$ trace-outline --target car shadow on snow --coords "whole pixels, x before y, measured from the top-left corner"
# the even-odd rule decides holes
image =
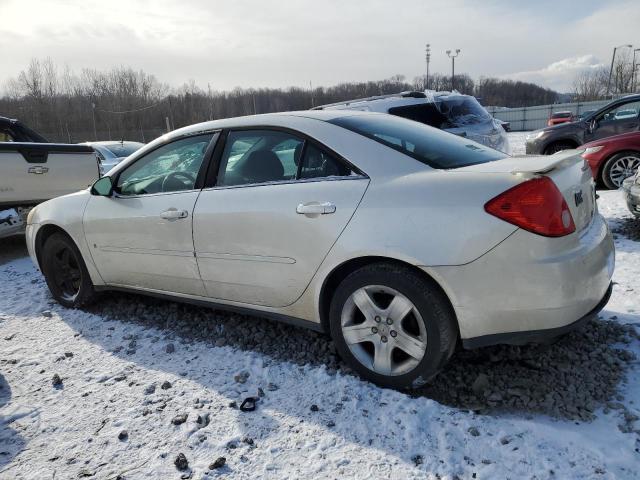
[[[11,413],[7,411],[7,405],[11,402],[12,393],[11,388],[4,376],[0,373],[0,476],[3,472],[3,468],[7,465],[25,448],[26,442],[22,436],[10,426],[15,417]]]
[[[17,235],[1,239],[0,240],[0,266],[16,259],[27,256],[28,252],[26,247],[24,235]]]
[[[591,420],[596,409],[611,401],[620,400],[617,389],[634,354],[622,346],[638,339],[638,334],[634,327],[620,324],[613,313],[605,311],[598,319],[548,345],[496,346],[467,351],[459,348],[441,373],[426,386],[408,394],[414,397],[426,397],[448,406],[490,415],[506,411],[518,414],[540,413],[563,418]],[[274,360],[326,367],[329,373],[354,374],[339,358],[328,336],[268,320],[127,294],[110,294],[92,308],[92,312],[110,319],[163,329],[169,338],[177,334],[176,340],[184,342],[203,341],[216,346],[228,346],[263,354]],[[640,323],[640,316],[627,314],[628,323]]]

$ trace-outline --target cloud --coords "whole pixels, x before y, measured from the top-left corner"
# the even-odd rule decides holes
[[[535,83],[555,90],[561,92],[567,92],[571,87],[573,80],[577,74],[583,71],[599,69],[607,66],[592,54],[584,55],[566,58],[556,61],[540,69],[536,70],[524,71],[501,75],[501,78],[505,78]]]
[[[638,0],[582,0],[577,11],[574,2],[550,0],[532,2],[456,0],[407,0],[401,5],[385,0],[239,0],[229,1],[193,0],[57,0],[0,0],[0,49],[3,53],[0,84],[28,66],[31,57],[49,58],[78,72],[83,68],[106,69],[121,65],[142,69],[177,87],[193,78],[201,86],[227,90],[236,86],[271,87],[332,85],[344,81],[375,80],[402,73],[409,79],[425,73],[424,45],[432,44],[431,72],[449,73],[451,64],[444,51],[460,47],[462,53],[456,61],[456,71],[473,76],[514,76],[564,90],[570,86],[570,72],[583,63],[606,61],[613,46],[630,42],[629,33],[636,31],[640,8]]]

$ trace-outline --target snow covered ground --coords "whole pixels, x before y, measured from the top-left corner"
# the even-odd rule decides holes
[[[531,132],[524,131],[526,132],[509,132],[507,133],[512,150],[512,155],[518,155],[525,154],[525,139],[526,135]]]
[[[308,338],[293,328],[265,324],[262,343],[295,341],[290,361],[257,347],[239,348],[215,340],[235,324],[206,309],[183,309],[167,301],[154,306],[117,294],[105,301],[111,306],[82,311],[65,309],[53,302],[39,272],[32,265],[18,239],[0,242],[0,479],[143,478],[420,478],[467,479],[528,478],[625,479],[640,478],[640,367],[633,354],[640,356],[637,335],[614,346],[604,344],[596,331],[592,354],[620,367],[623,377],[611,397],[594,405],[594,421],[569,420],[540,414],[525,406],[511,409],[470,409],[451,407],[422,394],[417,396],[379,388],[338,369],[296,361],[295,342],[305,351]],[[639,327],[640,318],[640,229],[625,208],[619,192],[600,192],[599,206],[616,233],[617,263],[614,293],[601,318]],[[208,342],[178,333],[170,321],[184,314],[187,325],[197,316],[213,323]],[[581,387],[553,377],[572,365],[537,365],[538,382],[554,385],[561,397]],[[492,367],[463,360],[444,376],[459,376],[467,370],[491,372]],[[244,412],[237,408],[246,396],[259,396],[255,412]],[[517,367],[519,354],[538,350],[514,349],[500,368]],[[179,471],[173,463],[180,452],[187,458],[189,468]],[[226,457],[226,466],[210,469],[217,458]],[[127,303],[130,309],[116,316],[115,306]],[[152,327],[146,320],[150,314],[156,317]],[[272,330],[287,338],[268,336]]]

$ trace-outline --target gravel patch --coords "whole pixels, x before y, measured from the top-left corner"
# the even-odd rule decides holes
[[[616,407],[618,385],[624,378],[627,367],[635,360],[633,354],[622,346],[638,339],[638,333],[634,327],[606,319],[589,322],[584,328],[563,337],[553,345],[497,346],[468,351],[459,348],[444,369],[429,385],[411,394],[431,398],[445,405],[486,414],[508,411],[527,413],[543,413],[554,417],[590,421],[598,408]],[[329,372],[353,373],[340,359],[327,336],[313,332],[264,319],[127,294],[110,294],[90,310],[111,319],[162,328],[166,333],[165,340],[177,344],[204,341],[217,346],[227,346],[260,352],[277,360],[299,364],[324,365]],[[234,380],[239,383],[246,382],[247,372],[239,372]]]
[[[621,235],[631,240],[635,241],[640,242],[640,218],[630,217],[628,218],[624,218],[618,219],[614,222],[610,222],[612,228],[612,232],[614,235]]]

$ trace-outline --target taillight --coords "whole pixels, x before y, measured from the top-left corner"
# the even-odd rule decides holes
[[[505,221],[531,232],[550,237],[560,237],[573,233],[575,229],[574,221],[565,199],[552,180],[546,176],[526,181],[502,193],[485,204],[485,211]]]

